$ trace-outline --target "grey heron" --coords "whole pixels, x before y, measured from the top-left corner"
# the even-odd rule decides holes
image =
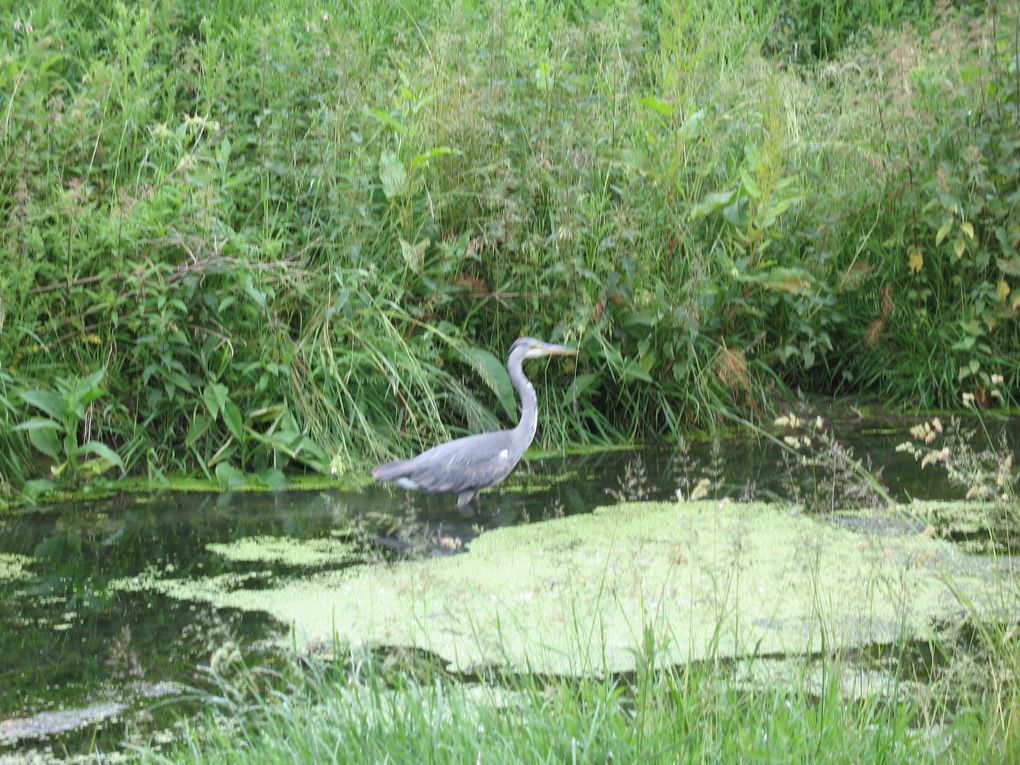
[[[531,337],[521,337],[510,348],[507,366],[510,378],[521,399],[521,417],[515,428],[463,437],[434,447],[411,459],[394,461],[376,466],[371,474],[379,482],[392,482],[404,488],[435,492],[458,492],[457,508],[463,508],[473,499],[477,499],[480,489],[499,484],[510,474],[534,439],[537,426],[537,397],[534,387],[524,374],[522,366],[524,360],[550,355],[574,355],[578,350],[565,346],[546,343]]]

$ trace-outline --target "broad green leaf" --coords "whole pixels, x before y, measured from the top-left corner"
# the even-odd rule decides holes
[[[66,397],[67,406],[79,419],[84,418],[87,405],[102,396],[105,392],[101,385],[106,371],[101,369],[92,374],[77,380]]]
[[[13,430],[18,431],[30,431],[43,429],[46,430],[61,430],[61,425],[53,420],[45,418],[31,418],[14,426]]]
[[[39,451],[54,460],[60,459],[60,445],[58,440],[54,431],[49,429],[35,429],[28,431],[28,437],[31,444]]]
[[[399,241],[402,255],[408,267],[413,271],[420,274],[423,268],[425,251],[431,243],[429,239],[422,240],[416,244],[412,245],[401,237]]]
[[[266,309],[266,293],[255,286],[254,282],[250,274],[246,273],[242,276],[241,283],[245,292],[258,306],[264,310]]]
[[[81,473],[93,477],[101,475],[110,470],[113,466],[107,459],[92,459],[81,463],[78,468]]]
[[[765,219],[766,225],[770,226],[784,213],[792,207],[801,203],[804,197],[800,194],[791,194],[777,198],[769,207]]]
[[[416,155],[411,162],[412,167],[416,168],[425,166],[433,159],[437,157],[451,155],[462,155],[462,151],[446,146],[441,146],[433,148],[426,152]]]
[[[647,371],[640,366],[640,364],[633,360],[628,360],[622,370],[621,375],[622,379],[627,380],[635,380],[650,383],[654,382],[653,378],[649,375]]]
[[[384,151],[380,154],[379,165],[379,174],[385,196],[389,199],[393,199],[406,193],[408,189],[408,178],[406,169],[396,154],[390,151]]]
[[[283,472],[277,469],[271,468],[266,468],[254,474],[257,481],[271,490],[278,491],[285,489],[288,484],[287,478]]]
[[[226,489],[231,489],[240,487],[244,482],[244,476],[243,472],[226,462],[222,462],[216,466],[215,473],[217,481],[221,488]]]
[[[646,351],[642,352],[638,362],[641,368],[646,372],[650,374],[658,363],[658,353],[653,349],[649,349]]]
[[[190,393],[193,392],[193,387],[190,381],[182,374],[174,369],[165,368],[161,370],[161,375],[166,383],[177,387]]]
[[[690,217],[694,219],[705,217],[725,207],[732,201],[735,194],[735,190],[715,192],[707,194],[703,200],[691,208]]]
[[[654,96],[650,95],[646,95],[639,99],[639,103],[643,106],[652,110],[668,118],[672,118],[675,113],[675,108],[669,104],[660,100]]]
[[[284,427],[278,430],[271,429],[264,434],[254,430],[246,431],[245,436],[250,438],[290,457],[295,457],[302,436],[296,429]]]
[[[212,418],[215,419],[227,400],[228,390],[225,385],[218,383],[210,383],[203,389],[202,398]]]
[[[975,231],[973,225],[969,222],[963,222],[960,226],[961,231],[970,239],[974,239],[975,235]]]
[[[1003,258],[998,258],[996,262],[999,269],[1008,275],[1016,277],[1020,277],[1020,256],[1015,256],[1009,259]]]
[[[945,239],[951,231],[951,223],[946,221],[938,230],[936,236],[936,246],[939,246]]]
[[[213,421],[210,417],[196,413],[191,422],[188,429],[185,440],[185,446],[189,448],[193,447],[202,437],[208,430]]]
[[[18,395],[29,404],[41,410],[51,417],[57,420],[63,420],[67,412],[67,407],[62,397],[50,391],[40,390],[27,390],[25,391],[20,391]]]
[[[219,409],[219,404],[211,385],[207,385],[202,392],[202,398],[207,410],[211,417],[215,419],[218,415]]]
[[[756,200],[761,198],[762,192],[760,187],[747,168],[741,169],[741,180],[742,186],[749,197]]]
[[[227,399],[222,408],[224,421],[232,435],[240,442],[244,443],[243,421],[239,409],[235,403]]]
[[[85,453],[93,454],[102,459],[107,461],[123,470],[124,466],[123,462],[117,452],[102,442],[96,441],[89,441],[80,448],[80,452]]]
[[[225,174],[229,161],[231,150],[231,144],[228,136],[224,136],[219,149],[217,157],[220,171],[221,173]]]
[[[722,214],[724,219],[732,225],[740,229],[744,229],[747,225],[748,209],[747,199],[742,199],[739,195],[734,195],[733,201],[722,208]],[[769,240],[765,239],[761,246],[762,249],[769,244]]]
[[[508,417],[515,419],[517,415],[516,401],[513,387],[506,369],[502,362],[487,350],[480,348],[469,348],[461,351],[461,356],[468,365],[472,367],[483,381],[495,394]]]

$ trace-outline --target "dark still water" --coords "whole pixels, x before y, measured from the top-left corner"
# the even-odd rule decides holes
[[[528,461],[502,487],[482,493],[481,507],[470,515],[457,512],[453,495],[429,495],[375,486],[356,491],[202,494],[158,493],[48,508],[0,520],[0,762],[36,751],[55,755],[116,750],[129,743],[146,744],[172,734],[173,719],[196,702],[190,689],[209,687],[207,668],[235,649],[253,663],[272,662],[271,637],[279,627],[265,617],[216,609],[147,592],[126,592],[108,587],[111,581],[154,569],[181,577],[258,570],[265,576],[301,575],[270,565],[232,562],[208,550],[206,545],[265,535],[310,539],[344,535],[359,538],[371,559],[453,554],[485,529],[584,512],[625,499],[661,500],[690,495],[699,484],[707,496],[766,500],[793,498],[819,512],[868,502],[870,489],[854,476],[840,448],[815,442],[815,452],[833,452],[820,464],[803,464],[768,441],[723,440],[691,443],[685,447],[621,451]],[[962,497],[966,490],[950,485],[940,467],[921,470],[912,456],[894,450],[905,437],[903,426],[869,434],[856,432],[841,442],[880,473],[882,482],[896,499]]]

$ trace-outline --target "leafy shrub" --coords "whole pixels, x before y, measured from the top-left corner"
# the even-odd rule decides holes
[[[1015,13],[995,32],[992,18],[948,17],[937,40],[940,49],[966,52],[961,67],[947,73],[939,64],[926,62],[912,67],[904,84],[910,95],[910,119],[888,138],[890,173],[884,195],[884,256],[874,275],[884,307],[857,307],[852,313],[867,320],[854,326],[859,352],[845,362],[858,381],[921,407],[960,404],[963,393],[974,395],[983,406],[1003,404],[991,398],[992,389],[1016,391],[1020,366],[1019,301],[1013,291],[1020,275],[1020,232],[1014,223],[1020,192],[1020,122],[1017,110],[1018,71],[1009,31],[1018,21]]]
[[[93,404],[105,394],[102,383],[105,372],[101,370],[85,377],[74,379],[58,379],[55,389],[36,389],[19,391],[19,396],[36,415],[18,424],[13,430],[26,432],[33,447],[51,460],[50,472],[55,479],[63,477],[74,480],[83,475],[98,475],[116,466],[123,471],[124,463],[118,454],[100,439],[91,437],[95,424],[93,420],[95,410]],[[44,479],[34,482],[33,489],[49,488],[51,481]],[[82,430],[87,434],[84,440],[79,437]]]

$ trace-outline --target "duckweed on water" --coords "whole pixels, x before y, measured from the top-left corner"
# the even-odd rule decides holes
[[[351,644],[414,647],[431,651],[462,671],[489,664],[563,674],[633,670],[636,649],[652,630],[660,660],[677,663],[712,656],[812,652],[823,647],[836,648],[932,636],[934,623],[957,614],[961,595],[991,614],[993,595],[1004,587],[984,559],[963,554],[950,543],[915,533],[876,536],[839,528],[781,505],[698,503],[632,503],[597,509],[594,513],[486,532],[473,541],[465,554],[435,559],[361,566],[239,590],[230,579],[163,579],[153,576],[132,583],[187,600],[203,600],[218,606],[267,612],[289,626],[298,645],[327,641],[332,634]]]
[[[328,565],[342,565],[357,559],[354,546],[347,541],[337,538],[299,540],[290,537],[256,536],[242,538],[229,543],[212,543],[207,545],[208,550],[234,562],[271,563],[284,566],[299,567],[314,567]]]

